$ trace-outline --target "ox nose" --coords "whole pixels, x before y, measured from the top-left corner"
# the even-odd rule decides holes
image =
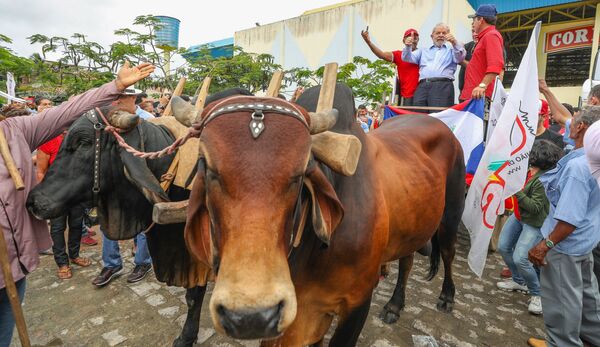
[[[284,304],[283,301],[278,304],[268,308],[251,311],[240,311],[230,310],[221,305],[217,306],[217,312],[222,326],[227,334],[231,337],[238,339],[260,339],[273,338],[280,335],[278,328]]]

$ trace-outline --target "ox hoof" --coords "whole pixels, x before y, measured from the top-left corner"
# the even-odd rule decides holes
[[[172,347],[193,347],[194,343],[196,342],[196,338],[195,337],[191,339],[182,338],[181,335],[174,340]]]
[[[380,319],[385,323],[388,324],[392,324],[396,323],[399,319],[399,312],[396,312],[391,309],[387,307],[385,307],[382,311],[380,315]]]
[[[453,308],[453,303],[451,302],[445,301],[440,299],[437,304],[437,306],[436,306],[438,310],[445,313],[449,313],[452,312]]]

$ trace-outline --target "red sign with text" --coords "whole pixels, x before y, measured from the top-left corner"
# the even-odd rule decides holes
[[[560,31],[550,32],[546,33],[545,53],[550,53],[564,50],[592,46],[593,34],[594,25],[587,25],[587,26],[565,29]]]

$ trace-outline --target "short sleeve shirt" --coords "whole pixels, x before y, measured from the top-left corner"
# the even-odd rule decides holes
[[[64,137],[62,134],[45,143],[41,145],[38,149],[46,154],[50,156],[49,161],[49,165],[51,165],[55,159],[57,154],[59,150]]]
[[[398,77],[400,84],[400,95],[405,98],[409,98],[413,97],[419,81],[419,66],[420,65],[406,62],[401,59],[402,51],[397,50],[392,52],[393,56],[393,61],[397,68]]]
[[[561,253],[573,256],[581,256],[590,253],[596,246],[600,240],[600,189],[590,173],[583,148],[580,148],[572,151],[559,161],[556,168],[548,172],[539,178],[545,188],[550,206],[550,211],[541,228],[542,235],[546,238],[552,233],[559,220],[572,225],[576,228],[569,236],[556,245],[555,249]]]
[[[501,34],[496,30],[495,26],[490,26],[478,34],[479,40],[474,50],[472,58],[467,66],[465,77],[464,87],[459,99],[463,100],[470,99],[472,94],[473,89],[479,85],[487,73],[491,73],[500,74],[504,69],[504,43]],[[490,83],[487,88],[486,93],[486,97],[491,97],[493,92],[494,83]]]

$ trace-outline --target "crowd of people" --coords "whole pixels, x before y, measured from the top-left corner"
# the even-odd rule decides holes
[[[498,289],[525,292],[530,295],[527,308],[530,313],[543,316],[548,337],[546,341],[533,338],[528,343],[533,346],[581,346],[583,341],[600,347],[600,295],[599,291],[600,271],[600,190],[592,175],[600,176],[599,143],[598,134],[600,125],[595,123],[600,117],[600,86],[593,87],[588,99],[589,106],[581,110],[559,102],[544,80],[539,80],[539,91],[546,99],[541,101],[535,141],[529,156],[529,171],[524,188],[509,200],[513,212],[501,228],[498,249],[506,265],[501,274],[506,279],[497,283]],[[459,101],[485,97],[488,104],[493,92],[495,76],[503,77],[506,53],[502,37],[495,27],[497,13],[495,6],[483,4],[471,17],[473,40],[465,45],[457,41],[446,23],[437,24],[430,35],[432,43],[419,47],[419,32],[411,28],[404,32],[402,49],[386,52],[373,44],[368,31],[362,31],[362,38],[377,57],[396,64],[400,96],[398,104],[402,106],[448,107],[455,104],[454,84],[457,67],[461,67],[458,75]],[[366,132],[378,126],[378,118],[370,117],[366,109],[358,107],[357,121]],[[584,154],[591,156],[586,163]],[[585,136],[588,130],[594,135]]]
[[[506,278],[496,284],[501,290],[526,292],[530,297],[527,309],[532,314],[543,315],[547,336],[546,341],[534,338],[528,340],[531,346],[582,346],[582,341],[600,347],[600,121],[600,86],[593,87],[588,98],[588,106],[580,109],[559,101],[544,80],[539,80],[539,91],[546,100],[541,100],[535,141],[529,155],[529,172],[524,188],[513,197],[513,212],[501,229],[498,247],[506,266],[500,275]],[[95,233],[90,227],[88,206],[76,206],[48,223],[37,220],[25,210],[25,198],[33,186],[45,177],[58,153],[67,127],[83,113],[97,106],[115,105],[144,119],[162,116],[171,95],[166,93],[157,101],[131,85],[152,73],[154,66],[143,64],[137,67],[123,66],[115,81],[75,97],[55,108],[49,98],[38,98],[27,104],[14,103],[0,109],[0,128],[6,135],[28,187],[24,192],[17,192],[9,178],[5,177],[0,182],[0,221],[7,243],[12,271],[21,301],[25,294],[26,276],[38,266],[40,253],[51,251],[57,266],[57,277],[65,281],[73,276],[71,265],[86,267],[91,265],[91,260],[80,255],[80,244],[96,245]],[[402,36],[403,48],[385,52],[371,42],[368,31],[361,32],[363,39],[377,57],[397,65],[400,99],[399,104],[405,106],[450,107],[456,100],[454,84],[459,67],[459,101],[475,98],[491,98],[494,80],[504,72],[505,54],[503,39],[495,27],[497,11],[493,5],[481,5],[472,17],[473,41],[465,44],[456,39],[447,24],[437,23],[430,35],[432,42],[420,48],[418,30],[407,29]],[[103,287],[124,270],[119,243],[102,235],[102,269],[92,284]],[[127,278],[128,283],[140,281],[151,271],[152,264],[144,233],[140,232],[134,240],[134,268]],[[3,279],[0,275],[0,346],[9,345],[14,323]],[[357,120],[366,133],[382,123],[380,107],[371,110],[361,104],[357,109]]]

